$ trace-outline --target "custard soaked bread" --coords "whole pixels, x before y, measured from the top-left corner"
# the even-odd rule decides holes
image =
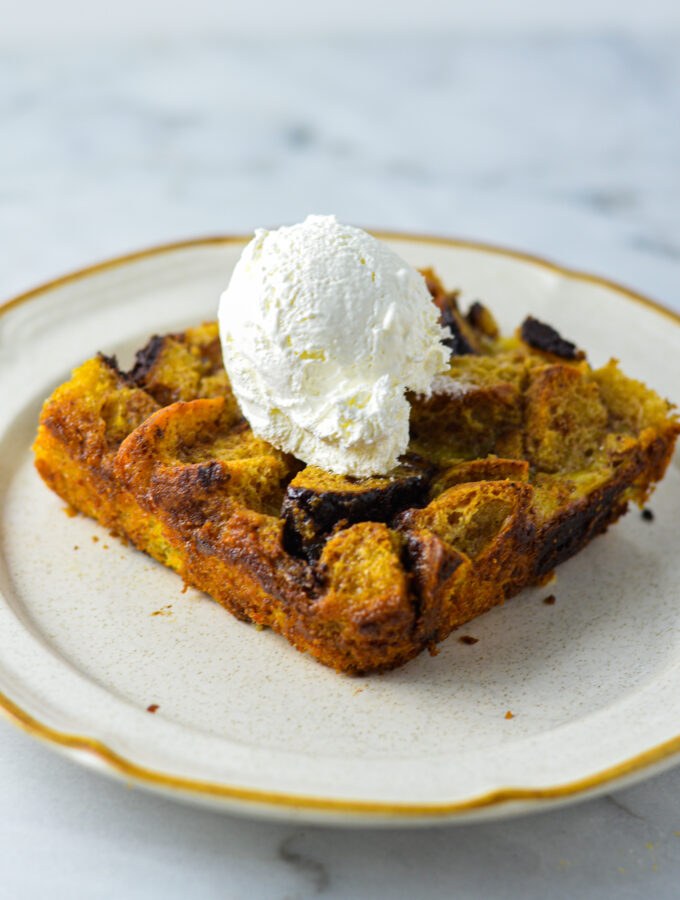
[[[581,351],[547,325],[529,317],[513,338],[500,338],[491,313],[477,302],[463,315],[455,294],[446,293],[433,272],[426,272],[429,288],[451,335],[449,372],[436,378],[431,397],[411,396],[411,442],[398,467],[376,478],[338,476],[305,464],[256,437],[241,414],[222,366],[217,325],[209,324],[178,334],[152,338],[128,373],[120,371],[115,359],[101,355],[81,365],[45,404],[34,449],[39,474],[63,499],[180,573],[186,582],[206,592],[241,619],[272,627],[298,648],[340,671],[363,673],[394,668],[445,638],[453,629],[530,585],[541,581],[627,510],[629,500],[642,504],[667,467],[680,428],[668,402],[620,372],[615,362],[593,371]]]

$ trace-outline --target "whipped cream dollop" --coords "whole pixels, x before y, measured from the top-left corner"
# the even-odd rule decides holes
[[[429,396],[433,377],[447,368],[450,354],[441,341],[445,337],[424,278],[389,247],[359,228],[339,224],[335,216],[310,215],[303,223],[268,231],[259,229],[244,250],[221,297],[218,314],[224,362],[236,397],[255,434],[306,462],[336,473],[364,476],[390,471],[408,446],[410,407],[405,395],[407,390]]]

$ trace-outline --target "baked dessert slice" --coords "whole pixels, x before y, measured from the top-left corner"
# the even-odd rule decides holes
[[[424,274],[450,336],[451,361],[448,372],[436,379],[431,397],[412,396],[410,448],[397,468],[379,477],[358,479],[324,472],[281,452],[254,435],[236,403],[222,365],[217,324],[208,324],[177,334],[151,338],[128,373],[120,370],[115,358],[100,355],[84,363],[45,403],[34,448],[37,469],[48,485],[77,510],[90,515],[203,590],[241,619],[273,628],[299,649],[342,672],[363,673],[395,668],[445,638],[454,629],[529,585],[546,580],[554,569],[625,512],[630,500],[642,505],[668,465],[680,427],[668,402],[620,372],[615,360],[595,371],[576,347],[545,324],[529,318],[512,338],[501,338],[490,311],[477,302],[463,315],[456,294],[446,292],[432,271]]]

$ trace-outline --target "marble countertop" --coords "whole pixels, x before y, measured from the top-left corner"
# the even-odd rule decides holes
[[[367,226],[466,237],[512,246],[610,277],[680,309],[680,35],[634,39],[604,34],[578,37],[469,37],[455,35],[379,40],[374,38],[260,43],[225,39],[74,45],[66,51],[17,49],[0,53],[0,299],[99,259],[160,242],[301,220],[308,212],[334,212],[342,219]],[[588,803],[506,822],[423,830],[375,831],[310,828],[241,820],[186,807],[107,781],[54,755],[0,722],[0,849],[4,888],[11,897],[163,898],[447,897],[676,897],[680,866],[680,769]]]

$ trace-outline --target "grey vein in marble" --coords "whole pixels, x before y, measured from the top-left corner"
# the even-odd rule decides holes
[[[285,863],[292,866],[294,870],[309,880],[316,894],[324,893],[330,885],[330,878],[325,865],[320,861],[302,853],[295,849],[298,839],[304,836],[304,832],[287,835],[279,844],[277,850],[278,857]]]

